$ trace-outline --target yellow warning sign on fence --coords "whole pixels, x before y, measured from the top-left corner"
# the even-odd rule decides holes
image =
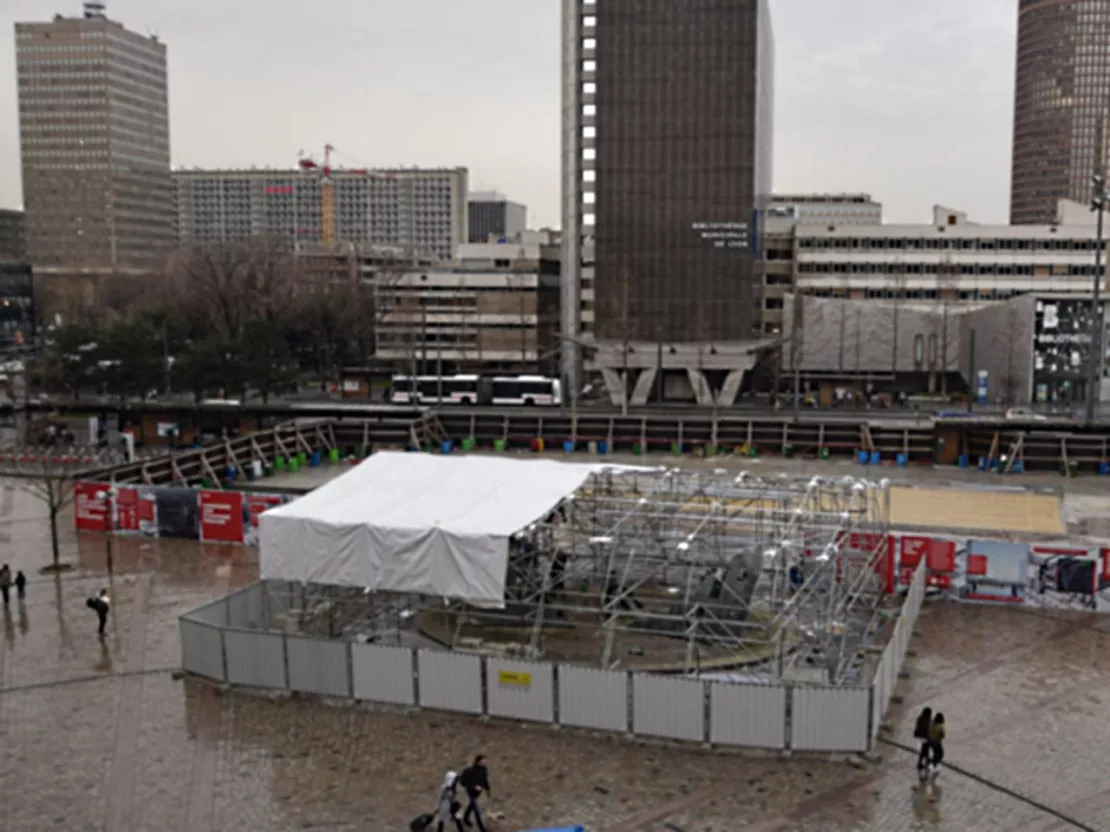
[[[530,688],[531,682],[531,673],[502,670],[498,672],[498,680],[500,685]]]

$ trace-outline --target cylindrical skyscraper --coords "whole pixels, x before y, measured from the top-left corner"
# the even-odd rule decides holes
[[[1012,224],[1049,224],[1056,220],[1057,200],[1068,199],[1084,202],[1091,196],[1091,176],[1106,164],[1108,154],[1110,93],[1110,0],[1019,0],[1010,218]]]

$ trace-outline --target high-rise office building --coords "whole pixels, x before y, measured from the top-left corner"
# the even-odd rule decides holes
[[[1091,175],[1106,166],[1110,148],[1110,55],[1110,0],[1019,0],[1010,216],[1011,224],[1048,224],[1054,222],[1058,199],[1086,202],[1091,197]]]
[[[407,168],[388,170],[332,170],[335,242],[397,247],[421,259],[451,260],[457,245],[467,241],[467,211],[468,171],[464,168],[438,169]],[[257,236],[266,236],[292,249],[313,249],[323,245],[323,193],[321,173],[313,166],[298,170],[175,170],[178,239],[181,245],[204,245],[234,242]]]
[[[25,228],[25,216],[22,210],[0,209],[0,261],[21,262],[26,259]]]
[[[495,192],[476,192],[470,194],[468,204],[469,243],[483,243],[488,241],[491,236],[499,238],[508,238],[527,230],[527,208],[522,204],[510,201],[505,195]]]
[[[153,36],[140,35],[107,18],[103,3],[87,2],[82,17],[58,16],[46,23],[17,23],[15,29],[23,184],[28,255],[38,275],[78,273],[87,275],[140,274],[158,266],[174,241],[167,94],[166,46]]]
[[[656,372],[700,367],[727,372],[727,380],[710,379],[709,387],[734,396],[750,360],[751,341],[760,334],[757,212],[771,193],[773,81],[773,40],[768,0],[563,0],[563,122],[564,336],[597,343],[596,362],[611,392],[635,387],[630,400],[645,401],[658,381]],[[690,381],[700,401],[707,399],[706,374],[690,372]],[[564,370],[574,381],[577,349],[564,349]]]

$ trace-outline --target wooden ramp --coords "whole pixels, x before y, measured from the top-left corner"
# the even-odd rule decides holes
[[[890,522],[893,528],[913,527],[1017,534],[1024,533],[1047,534],[1065,534],[1060,499],[1056,495],[1026,492],[892,486],[890,492]]]

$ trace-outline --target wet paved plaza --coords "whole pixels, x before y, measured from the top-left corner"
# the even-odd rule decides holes
[[[107,582],[103,536],[74,537],[68,514],[63,523],[63,558],[76,566],[58,580],[38,573],[49,560],[49,537],[39,504],[25,495],[0,490],[0,542],[13,569],[24,569],[31,581],[26,601],[3,612],[0,670],[0,830],[108,830],[405,832],[409,818],[430,808],[441,774],[480,750],[489,757],[493,782],[493,832],[578,823],[595,830],[795,832],[799,830],[1022,830],[1032,832],[1110,829],[1110,619],[946,604],[927,605],[909,664],[913,672],[897,691],[905,699],[890,715],[894,729],[875,762],[750,756],[663,745],[430,713],[408,714],[297,699],[273,699],[220,691],[200,682],[176,679],[178,614],[256,577],[251,551],[176,541],[114,540],[110,636],[101,644],[84,600]],[[924,703],[946,712],[950,728],[948,759],[957,769],[943,771],[933,789],[917,789],[909,735],[911,718]]]

